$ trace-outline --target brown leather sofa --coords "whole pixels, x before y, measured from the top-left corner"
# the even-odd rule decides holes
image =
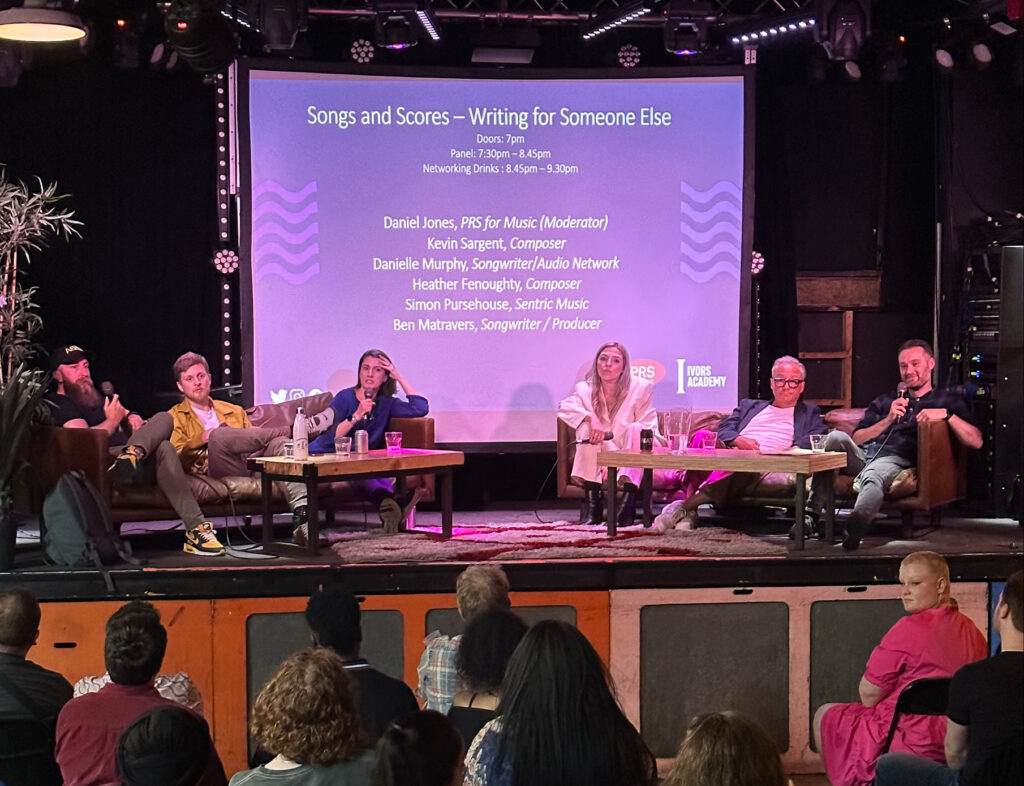
[[[933,528],[940,525],[942,506],[964,497],[966,489],[966,449],[952,435],[946,422],[918,423],[918,466],[903,471],[894,482],[885,500],[885,509],[900,510],[904,537],[913,536],[913,515],[918,511],[929,512]],[[795,495],[795,483],[792,475],[784,482],[763,482],[752,489],[750,493],[732,501],[730,511],[754,508],[775,507],[793,508]],[[571,480],[571,471],[575,450],[575,431],[558,419],[556,454],[557,464],[558,496],[564,498],[582,498],[582,488]],[[669,470],[656,470],[653,474],[652,500],[663,503],[681,497],[680,473]],[[851,434],[866,411],[862,408],[843,408],[826,412],[823,418],[830,429],[838,428]],[[709,410],[694,410],[691,417],[690,433],[703,428],[714,430],[729,413]],[[855,496],[852,490],[853,477],[840,476],[836,483],[837,506],[852,506]]]
[[[33,428],[24,448],[24,456],[28,465],[22,476],[21,497],[27,499],[27,512],[40,513],[44,498],[65,471],[80,469],[108,501],[115,524],[130,521],[174,520],[177,515],[162,492],[154,486],[111,486],[106,468],[111,464],[107,434],[100,430],[58,428],[41,426]],[[216,479],[205,476],[189,476],[189,482],[204,513],[209,517],[258,514],[261,510],[260,482],[258,477],[228,477]],[[318,412],[326,408],[333,396],[329,392],[278,404],[260,404],[246,411],[254,426],[272,427],[290,424],[299,405],[307,412]],[[403,432],[403,447],[432,449],[434,445],[434,421],[430,418],[391,418],[388,429]],[[346,482],[319,485],[321,509],[329,511],[357,501]],[[420,501],[434,500],[434,475],[406,477],[406,488],[425,487]],[[282,495],[275,488],[274,499],[275,510],[280,512],[288,510]]]

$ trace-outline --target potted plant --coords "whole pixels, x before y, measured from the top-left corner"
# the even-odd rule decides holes
[[[43,325],[33,300],[35,288],[21,285],[33,253],[40,251],[53,238],[69,239],[79,235],[80,222],[73,218],[74,213],[59,204],[67,197],[58,194],[56,183],[45,185],[37,178],[37,187],[32,188],[20,181],[8,181],[5,168],[0,167],[0,570],[8,570],[13,562],[16,527],[13,510],[13,485],[22,464],[20,457],[21,443],[48,387],[45,373],[28,369],[25,365],[36,353],[35,337]]]

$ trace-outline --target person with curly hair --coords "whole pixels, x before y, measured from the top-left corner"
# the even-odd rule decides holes
[[[259,693],[253,707],[250,722],[250,733],[261,746],[276,757],[265,765],[236,773],[230,780],[230,786],[255,786],[286,783],[292,786],[369,786],[374,760],[373,752],[366,749],[366,737],[361,728],[352,683],[339,656],[329,648],[315,647],[297,652],[287,658]]]
[[[784,786],[785,782],[778,747],[759,724],[737,713],[726,712],[702,714],[693,719],[689,725],[678,751],[671,771],[661,786],[690,786],[695,783],[704,786]]]
[[[422,710],[399,717],[388,725],[377,745],[377,762],[371,786],[459,786],[463,781],[463,756],[465,749],[459,732],[447,717],[433,710]]]
[[[546,620],[536,623],[523,638],[509,662],[498,708],[498,717],[486,724],[473,742],[465,759],[465,786],[654,786],[658,782],[655,758],[617,703],[605,666],[586,638],[573,626],[562,621]]]
[[[509,611],[495,610],[481,614],[470,621],[463,635],[457,658],[458,673],[467,689],[458,691],[448,714],[468,746],[485,723],[494,718],[500,697],[500,691],[508,663],[515,649],[527,631],[527,626],[519,617]]]

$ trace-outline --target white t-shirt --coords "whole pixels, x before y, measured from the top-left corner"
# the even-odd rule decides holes
[[[220,424],[216,411],[212,407],[207,410],[201,410],[192,405],[191,409],[203,426],[204,431],[210,429],[217,428]]]
[[[741,431],[739,435],[757,440],[762,451],[783,451],[792,447],[794,442],[794,414],[795,408],[781,408],[773,405],[769,405],[756,414]]]

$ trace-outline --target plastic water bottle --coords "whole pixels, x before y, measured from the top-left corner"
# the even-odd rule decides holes
[[[308,434],[306,418],[302,407],[298,407],[295,418],[292,431],[293,451],[293,456],[295,460],[304,460],[308,459]]]

